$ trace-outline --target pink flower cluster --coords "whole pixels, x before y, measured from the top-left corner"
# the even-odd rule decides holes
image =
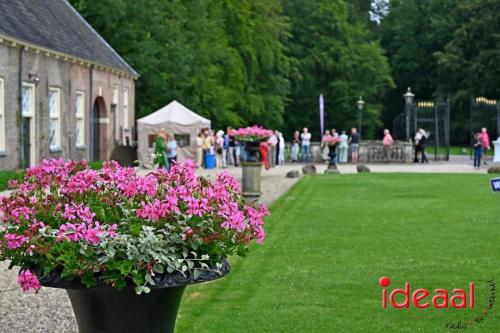
[[[323,142],[330,144],[340,143],[339,142],[341,141],[339,137],[336,137],[329,135],[325,136],[323,136],[322,141]]]
[[[33,289],[36,293],[41,288],[40,283],[37,276],[34,274],[29,270],[21,270],[18,277],[18,283],[20,287],[23,291],[27,291],[31,289]]]
[[[246,139],[254,139],[254,140],[258,139],[263,140],[267,139],[273,135],[273,131],[271,130],[265,129],[260,126],[255,125],[251,127],[241,128],[232,131],[229,135],[233,136],[243,141]]]
[[[212,248],[219,249],[221,257],[234,253],[232,249],[247,245],[252,239],[261,244],[265,237],[263,225],[268,212],[266,206],[254,207],[245,204],[240,192],[240,184],[226,172],[219,173],[214,181],[196,175],[194,162],[176,163],[170,171],[158,170],[144,176],[137,175],[133,168],[123,167],[113,161],[104,163],[101,170],[91,170],[86,161],[45,160],[39,165],[27,170],[24,183],[11,182],[14,191],[9,198],[0,198],[0,259],[13,260],[21,265],[22,269],[19,275],[19,284],[23,290],[33,289],[38,290],[40,286],[37,277],[29,270],[23,270],[29,267],[43,268],[43,263],[52,268],[62,264],[52,255],[46,255],[54,248],[66,249],[66,242],[85,251],[93,247],[98,254],[99,247],[120,236],[137,237],[137,232],[145,225],[153,226],[155,231],[164,235],[175,234],[174,242],[182,241],[180,251],[198,249],[200,242],[221,242]],[[247,133],[264,136],[271,135],[270,131],[255,127]],[[99,258],[97,254],[94,264],[99,265]],[[81,269],[74,274],[82,274]]]

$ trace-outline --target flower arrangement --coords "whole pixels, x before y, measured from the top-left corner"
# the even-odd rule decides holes
[[[232,131],[229,135],[233,136],[239,141],[246,141],[251,142],[262,141],[266,140],[273,135],[273,130],[268,130],[256,125],[251,127],[241,128]]]
[[[207,270],[217,270],[228,255],[245,255],[252,239],[261,244],[264,239],[263,218],[269,214],[265,206],[255,207],[246,205],[240,193],[240,185],[227,173],[220,173],[214,181],[196,176],[194,163],[175,164],[170,171],[158,170],[144,176],[137,175],[133,168],[123,167],[113,161],[104,163],[102,170],[92,170],[86,161],[44,160],[41,164],[26,171],[24,181],[9,184],[14,191],[9,197],[0,198],[0,260],[10,260],[10,267],[20,266],[18,282],[22,289],[39,291],[42,277],[58,272],[63,279],[80,281],[86,288],[104,284],[120,289],[128,285],[134,286],[137,293],[149,292],[151,286],[155,284],[155,275],[172,273],[193,274],[195,278]]]
[[[328,136],[323,136],[322,141],[322,142],[326,143],[330,145],[333,145],[339,143],[341,141],[340,138],[341,137]]]

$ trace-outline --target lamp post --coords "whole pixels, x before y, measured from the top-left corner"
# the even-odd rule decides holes
[[[411,91],[411,89],[409,86],[407,91],[403,96],[405,100],[405,104],[406,132],[406,140],[410,140],[410,124],[411,108],[412,108],[415,96]]]
[[[356,103],[358,111],[358,123],[359,133],[360,139],[362,136],[362,114],[365,103],[362,98],[361,95]]]

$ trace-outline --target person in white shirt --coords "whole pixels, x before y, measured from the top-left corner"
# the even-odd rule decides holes
[[[268,139],[269,149],[269,157],[268,155],[269,163],[270,167],[275,167],[276,165],[276,154],[277,150],[278,140],[277,136],[276,136],[273,131],[273,135]]]
[[[285,140],[282,133],[280,131],[279,134],[279,152],[278,161],[280,165],[283,165],[285,162]]]
[[[302,160],[303,162],[307,162],[309,161],[310,147],[311,134],[308,132],[308,128],[304,128],[302,133],[301,136],[302,156]]]

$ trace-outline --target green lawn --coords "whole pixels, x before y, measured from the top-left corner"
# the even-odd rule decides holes
[[[467,322],[480,314],[489,299],[488,279],[495,278],[500,281],[499,255],[500,251],[500,196],[490,193],[488,175],[399,174],[362,174],[358,175],[322,176],[304,178],[271,207],[272,216],[267,221],[268,238],[263,246],[254,246],[248,258],[232,260],[233,270],[227,278],[207,284],[189,287],[182,302],[177,327],[177,333],[198,332],[404,332],[451,332],[444,326],[449,322]],[[432,291],[436,288],[466,288],[470,280],[476,283],[476,309],[382,309],[378,279],[385,274],[391,278],[390,290],[401,287],[408,280],[413,288],[426,288]],[[467,332],[499,332],[500,316],[498,303],[481,323],[468,328]]]

